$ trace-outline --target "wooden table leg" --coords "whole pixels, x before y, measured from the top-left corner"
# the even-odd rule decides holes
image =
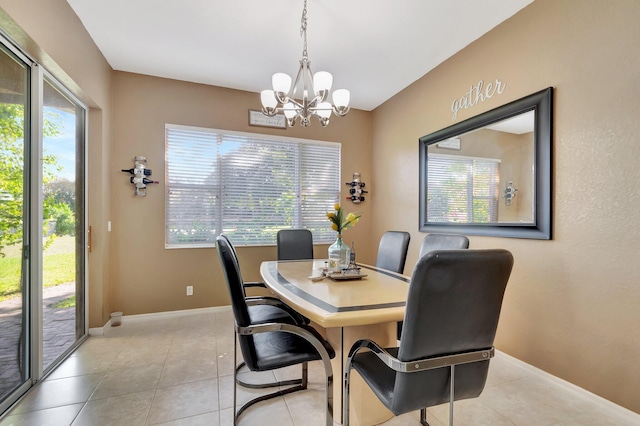
[[[336,352],[336,356],[332,361],[332,365],[334,377],[334,420],[342,425],[342,399],[346,360],[351,346],[358,340],[365,338],[371,339],[383,347],[396,347],[396,322],[363,326],[356,326],[324,329],[324,334]],[[351,424],[355,426],[366,426],[379,424],[392,418],[393,414],[383,405],[355,371],[352,371],[350,390],[350,410]]]

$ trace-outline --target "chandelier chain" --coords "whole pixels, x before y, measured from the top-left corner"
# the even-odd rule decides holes
[[[307,45],[307,0],[304,0],[304,5],[301,20],[300,35],[303,36],[303,50],[302,54],[303,58],[308,58]]]

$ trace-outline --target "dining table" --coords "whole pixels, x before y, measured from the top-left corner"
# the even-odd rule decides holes
[[[333,399],[334,421],[342,423],[342,401],[346,362],[349,350],[354,343],[361,339],[371,339],[383,347],[397,347],[397,322],[403,320],[410,278],[403,275],[364,264],[358,264],[359,273],[326,273],[326,259],[313,260],[285,261],[266,261],[261,264],[260,272],[266,287],[297,311],[311,320],[311,325],[319,331],[334,348],[336,355],[332,362],[334,378],[333,387]],[[350,390],[350,420],[352,425],[372,425],[381,423],[392,418],[393,414],[383,405],[356,372],[352,371]]]

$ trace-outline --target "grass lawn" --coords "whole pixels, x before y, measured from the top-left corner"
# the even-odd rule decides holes
[[[48,287],[75,281],[75,256],[73,244],[68,244],[75,239],[72,237],[62,237],[56,240],[61,240],[58,244],[54,244],[50,249],[46,250],[43,260],[44,265],[44,286]],[[0,301],[19,295],[21,291],[20,286],[21,260],[19,254],[9,257],[9,252],[6,257],[0,258]]]
[[[20,283],[21,259],[16,257],[8,258],[0,258],[0,301],[4,300],[12,296],[17,295],[20,291]]]
[[[60,309],[74,307],[76,299],[75,295],[74,295],[59,302],[54,305],[53,306],[54,309]]]

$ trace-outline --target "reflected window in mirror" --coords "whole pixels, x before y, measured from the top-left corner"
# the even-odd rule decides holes
[[[457,232],[472,235],[487,235],[526,238],[551,239],[551,104],[552,88],[542,91],[426,136],[420,138],[420,230],[424,232]]]
[[[534,157],[534,112],[530,111],[519,115],[464,134],[457,137],[456,148],[450,149],[447,144],[437,143],[428,146],[428,209],[428,222],[439,222],[506,223],[515,222],[532,224],[534,220],[532,196],[535,188],[533,183]],[[506,191],[508,182],[518,190],[512,194]]]
[[[428,159],[428,210],[428,222],[469,222],[482,223],[498,221],[499,209],[500,160],[491,158],[448,155],[430,152]]]

